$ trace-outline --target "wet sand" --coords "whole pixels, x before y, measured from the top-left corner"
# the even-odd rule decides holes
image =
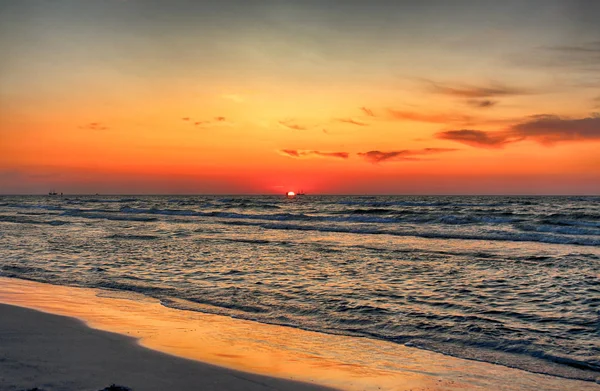
[[[317,389],[321,386],[352,390],[561,390],[569,389],[600,390],[598,384],[531,373],[493,364],[459,359],[383,341],[318,333],[197,312],[167,308],[156,300],[135,294],[102,290],[58,286],[0,277],[0,302],[11,305],[0,305],[0,390],[18,390],[38,387],[49,390],[99,390],[115,382],[138,390],[260,390],[265,389],[302,390]]]
[[[313,391],[326,389],[321,387],[241,372],[214,366],[165,354],[138,346],[134,338],[92,329],[77,319],[44,313],[24,308],[0,304],[0,390],[27,390],[35,387],[50,391],[69,391],[100,390],[112,384],[130,387],[134,390],[254,390],[258,391],[277,390]]]

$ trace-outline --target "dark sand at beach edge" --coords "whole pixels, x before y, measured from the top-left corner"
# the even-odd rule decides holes
[[[26,390],[36,387],[49,391],[98,391],[114,383],[129,387],[135,391],[189,390],[327,390],[320,386],[245,373],[173,356],[145,348],[137,344],[134,338],[90,328],[77,319],[49,314],[15,306],[0,304],[0,390]]]

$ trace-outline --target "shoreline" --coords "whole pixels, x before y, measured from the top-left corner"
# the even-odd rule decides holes
[[[383,341],[326,334],[197,312],[173,309],[161,305],[159,301],[140,295],[117,295],[114,291],[86,288],[67,287],[10,278],[0,277],[0,303],[27,308],[43,312],[79,319],[92,328],[135,338],[130,345],[142,347],[201,363],[226,371],[231,370],[273,378],[300,381],[307,387],[312,384],[340,389],[357,390],[402,390],[406,389],[437,390],[479,389],[561,390],[566,389],[599,390],[600,385],[590,382],[566,379],[528,372],[483,362],[466,360]],[[23,346],[31,345],[23,340]],[[98,389],[113,383],[109,382]]]
[[[325,387],[241,372],[166,354],[141,347],[133,337],[92,329],[78,319],[45,313],[23,307],[0,304],[0,389],[8,391],[38,389],[42,391],[100,391],[113,384],[135,391],[192,390],[199,386],[203,390],[236,390],[269,391],[275,389],[299,391],[327,391]]]

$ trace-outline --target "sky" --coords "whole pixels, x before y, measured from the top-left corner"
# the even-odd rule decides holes
[[[600,2],[579,0],[461,1],[343,0],[221,0],[0,0],[0,194],[42,194],[52,190],[69,194],[272,194],[302,190],[309,194],[600,194],[600,22]]]

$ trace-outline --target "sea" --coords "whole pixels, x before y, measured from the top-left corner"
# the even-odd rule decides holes
[[[592,381],[600,378],[600,197],[430,196],[301,196],[291,199],[278,196],[0,196],[0,275],[62,285],[97,288],[152,297],[169,307],[216,314],[320,332],[378,339],[467,359],[484,361],[543,374]]]

